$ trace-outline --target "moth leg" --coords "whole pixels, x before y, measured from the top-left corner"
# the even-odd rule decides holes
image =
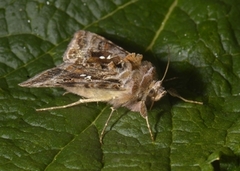
[[[62,94],[63,96],[70,93],[70,92],[67,91]]]
[[[151,137],[152,141],[154,141],[154,137],[149,123],[148,116],[145,117],[145,118],[148,129]]]
[[[99,101],[104,102],[105,102],[109,100],[110,99],[106,99],[102,98],[104,99],[81,99],[77,101],[66,105],[60,106],[49,107],[47,108],[36,109],[36,111],[45,111],[49,110],[62,109],[70,107],[84,103],[97,102],[101,102]]]
[[[147,126],[151,137],[152,141],[154,141],[154,137],[150,126],[148,118],[147,109],[145,103],[145,101],[141,101],[140,104],[140,113],[141,115],[146,121]]]
[[[166,91],[171,95],[171,96],[176,97],[184,101],[185,102],[199,104],[201,104],[202,106],[203,102],[194,101],[186,99],[179,95],[176,90],[172,89],[170,89]]]
[[[107,126],[109,121],[110,121],[111,118],[113,113],[115,110],[112,106],[111,108],[111,112],[106,122],[105,123],[104,128],[103,128],[101,133],[100,136],[100,143],[102,144],[103,137]]]

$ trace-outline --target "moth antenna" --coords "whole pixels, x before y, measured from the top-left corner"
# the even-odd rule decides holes
[[[171,78],[164,80],[164,82],[168,82],[173,80],[180,79],[179,77],[175,77]]]
[[[168,62],[163,76],[161,80],[159,81],[161,82],[165,79],[166,75],[167,74],[170,63],[170,59],[168,55]]]

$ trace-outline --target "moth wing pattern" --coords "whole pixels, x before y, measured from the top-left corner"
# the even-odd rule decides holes
[[[66,63],[64,63],[58,66],[47,70],[35,76],[20,84],[18,85],[25,87],[63,87],[61,88],[70,87],[76,87],[95,88],[116,89],[120,89],[121,86],[119,81],[116,79],[111,78],[115,76],[117,78],[117,73],[113,71],[108,71],[97,68],[87,68],[82,65],[76,64]],[[104,78],[107,74],[108,75],[109,79],[104,79]]]
[[[67,89],[68,91],[73,89],[70,87],[89,88],[93,88],[113,90],[124,90],[124,83],[125,83],[124,79],[126,79],[133,68],[139,67],[141,65],[142,55],[138,55],[132,54],[128,52],[122,48],[116,45],[112,42],[94,33],[82,30],[75,33],[63,57],[63,63],[56,67],[47,70],[18,85],[25,87],[61,87]]]
[[[86,60],[90,60],[90,58],[95,57],[105,57],[110,59],[113,58],[117,58],[117,57],[122,59],[130,53],[112,42],[106,39],[105,38],[94,33],[83,30],[79,30],[81,31],[76,32],[69,45],[63,57],[63,61],[69,63],[86,63]]]

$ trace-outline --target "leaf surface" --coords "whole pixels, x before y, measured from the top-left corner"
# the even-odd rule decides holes
[[[106,171],[117,170],[173,170],[177,171],[194,170],[239,170],[240,112],[239,102],[240,98],[240,49],[239,45],[240,39],[239,25],[240,7],[237,0],[210,0],[206,1],[174,0],[112,0],[108,1],[100,0],[84,1],[75,0],[69,1],[65,0],[47,1],[38,0],[32,1],[28,0],[16,1],[6,0],[0,3],[0,132],[0,170],[44,170],[49,171],[62,170],[66,171],[79,170],[102,170]],[[123,108],[119,108],[110,121],[101,146],[99,136],[111,110],[109,105],[102,103],[85,104],[65,109],[42,112],[36,112],[35,109],[39,108],[64,105],[79,100],[78,96],[67,94],[63,96],[64,90],[55,88],[22,88],[17,85],[38,73],[62,63],[62,56],[75,31],[80,29],[94,32],[103,36],[129,51],[144,54],[144,60],[151,61],[156,67],[160,77],[164,71],[169,56],[171,62],[165,84],[166,89],[173,87],[185,98],[198,101],[203,101],[204,105],[198,105],[184,102],[168,95],[155,104],[148,114],[151,126],[156,137],[156,141],[152,142],[144,119],[137,113],[131,112]]]

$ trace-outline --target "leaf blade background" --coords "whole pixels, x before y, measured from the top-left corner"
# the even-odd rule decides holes
[[[239,14],[239,6],[236,1],[148,1],[104,1],[26,1],[8,1],[0,2],[0,33],[1,37],[0,46],[0,102],[2,107],[0,111],[1,118],[0,127],[1,160],[0,165],[1,170],[146,170],[203,170],[224,169],[229,170],[238,168],[239,148],[239,67],[239,25],[236,19]],[[67,109],[47,112],[35,112],[35,108],[66,104],[75,101],[79,98],[73,95],[61,96],[65,92],[60,89],[33,89],[19,88],[17,84],[38,73],[61,63],[63,54],[74,32],[81,29],[86,29],[102,35],[131,52],[143,53],[145,60],[152,61],[156,67],[160,76],[164,71],[169,52],[171,61],[167,78],[178,77],[174,85],[184,97],[204,101],[204,106],[189,104],[168,96],[155,104],[153,110],[149,111],[150,122],[156,135],[156,142],[152,143],[149,137],[145,122],[137,113],[130,112],[121,107],[108,125],[110,130],[106,133],[103,147],[99,145],[98,136],[110,111],[106,103],[82,105]]]

